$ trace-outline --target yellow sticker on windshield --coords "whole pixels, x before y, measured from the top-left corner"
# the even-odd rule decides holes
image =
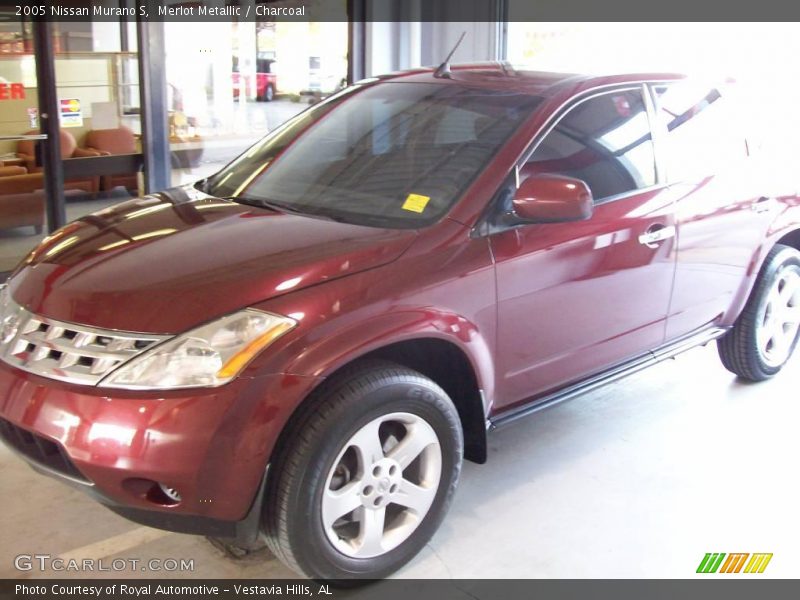
[[[421,213],[424,211],[431,197],[411,193],[408,195],[402,207],[405,210]]]

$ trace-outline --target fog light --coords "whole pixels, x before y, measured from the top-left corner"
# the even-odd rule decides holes
[[[141,478],[130,478],[122,481],[122,487],[128,492],[132,494],[136,497],[161,506],[174,506],[178,504],[182,501],[182,496],[176,489],[163,483]]]
[[[162,483],[157,484],[164,495],[175,503],[179,503],[182,499],[179,493],[175,488],[169,487]]]

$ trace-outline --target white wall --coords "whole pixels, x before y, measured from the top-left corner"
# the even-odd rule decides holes
[[[466,34],[462,42],[456,51],[452,59],[452,63],[494,60],[499,59],[498,44],[499,29],[500,25],[495,22],[430,22],[422,24],[422,59],[424,65],[439,65],[454,47],[462,33]]]
[[[95,52],[117,52],[121,50],[120,45],[120,26],[118,22],[104,21],[96,21],[92,23],[92,50]]]
[[[465,38],[453,57],[452,63],[497,60],[500,55],[498,47],[500,25],[494,22],[370,22],[365,25],[366,33],[365,38],[366,76],[374,76],[395,71],[422,66],[434,66],[441,63],[457,42],[462,32],[466,32]]]

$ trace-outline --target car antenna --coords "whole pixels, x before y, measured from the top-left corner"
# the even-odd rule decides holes
[[[460,37],[444,61],[435,71],[433,75],[434,78],[452,79],[452,73],[450,67],[450,60],[457,49],[460,45],[466,35],[466,31],[463,31]]]

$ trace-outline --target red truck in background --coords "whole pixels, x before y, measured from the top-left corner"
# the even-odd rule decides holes
[[[275,61],[268,59],[256,59],[255,85],[256,99],[259,101],[264,101],[269,102],[273,100],[277,91],[277,80],[276,76],[272,71],[272,66]],[[234,98],[238,98],[243,83],[246,91],[251,89],[252,78],[248,75],[243,75],[239,72],[238,59],[234,56],[232,79]]]

